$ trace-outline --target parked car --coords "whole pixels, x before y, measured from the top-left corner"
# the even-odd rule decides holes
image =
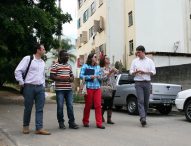
[[[116,85],[116,93],[114,99],[114,105],[116,109],[120,109],[124,106],[128,107],[127,108],[127,112],[130,114],[138,114],[137,97],[135,88],[135,84],[134,77],[129,75],[130,74],[119,74],[116,79],[117,80]],[[149,107],[157,109],[160,113],[166,115],[170,113],[174,104],[177,93],[181,91],[182,87],[181,85],[172,84],[160,83],[151,83],[151,92],[149,102]]]
[[[183,111],[185,114],[186,119],[190,122],[191,122],[191,89],[187,89],[189,90],[186,90],[179,92],[175,101],[176,106],[179,111]]]

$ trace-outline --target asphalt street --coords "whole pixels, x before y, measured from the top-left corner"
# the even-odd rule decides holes
[[[21,133],[22,127],[23,105],[13,104],[0,104],[0,133],[6,140],[10,146],[65,146],[120,146],[190,146],[190,139],[191,123],[186,121],[184,115],[177,112],[173,112],[167,116],[163,116],[157,113],[150,113],[147,119],[149,125],[144,128],[140,125],[138,116],[133,116],[129,115],[124,111],[114,111],[113,116],[113,121],[117,124],[113,125],[103,124],[107,127],[105,130],[96,128],[94,115],[94,110],[91,111],[90,123],[90,127],[86,128],[82,126],[83,104],[75,104],[74,107],[76,123],[80,125],[80,129],[76,130],[68,129],[66,109],[64,109],[65,117],[65,123],[67,127],[65,130],[59,130],[56,118],[56,104],[49,104],[51,103],[45,105],[44,114],[44,128],[50,131],[53,134],[48,136],[36,135],[34,133],[35,128],[34,123],[34,109],[32,115],[30,128],[31,130],[30,134],[26,135]]]

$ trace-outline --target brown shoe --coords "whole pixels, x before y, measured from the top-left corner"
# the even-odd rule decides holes
[[[36,130],[35,133],[35,134],[44,135],[51,135],[51,133],[45,130],[41,129],[40,130]]]
[[[23,126],[23,134],[29,134],[29,126]]]

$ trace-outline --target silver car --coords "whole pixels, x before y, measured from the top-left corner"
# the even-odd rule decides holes
[[[165,114],[166,115],[170,113],[172,109],[172,105],[174,105],[175,99],[177,95],[177,93],[181,91],[183,86],[174,84],[158,83],[151,83],[151,92],[149,102],[149,107],[157,109],[161,114]],[[116,109],[121,109],[124,105],[127,109],[127,112],[130,114],[136,114],[138,113],[137,98],[134,81],[134,77],[129,75],[130,74],[119,74],[116,79],[117,80],[116,85],[116,93],[114,99],[114,105]]]

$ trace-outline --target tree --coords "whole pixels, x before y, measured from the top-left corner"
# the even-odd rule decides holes
[[[68,52],[69,51],[74,48],[74,45],[72,44],[70,39],[68,38],[63,38],[65,39],[61,39],[60,45],[56,48],[50,50],[50,52],[53,56],[53,58],[57,59],[58,57],[58,53],[60,50],[64,50]],[[75,62],[76,60],[76,56],[70,53],[68,53],[70,58],[70,61]]]
[[[62,29],[62,24],[72,21],[71,15],[67,13],[65,15],[56,5],[56,0],[9,0],[3,1],[5,0],[0,0],[0,53],[1,51],[0,58],[0,87],[6,81],[13,81],[14,77],[14,70],[16,66],[23,56],[31,54],[31,49],[37,41],[43,43],[44,43],[46,50],[49,50],[51,48],[55,48],[59,46],[58,42],[53,36],[59,35]]]
[[[70,49],[74,48],[74,45],[72,44],[70,39],[66,38],[64,39],[62,39],[60,44],[62,45],[60,46],[62,50],[63,49],[67,51],[72,50]],[[76,60],[76,56],[70,53],[69,52],[70,61],[75,62]]]

